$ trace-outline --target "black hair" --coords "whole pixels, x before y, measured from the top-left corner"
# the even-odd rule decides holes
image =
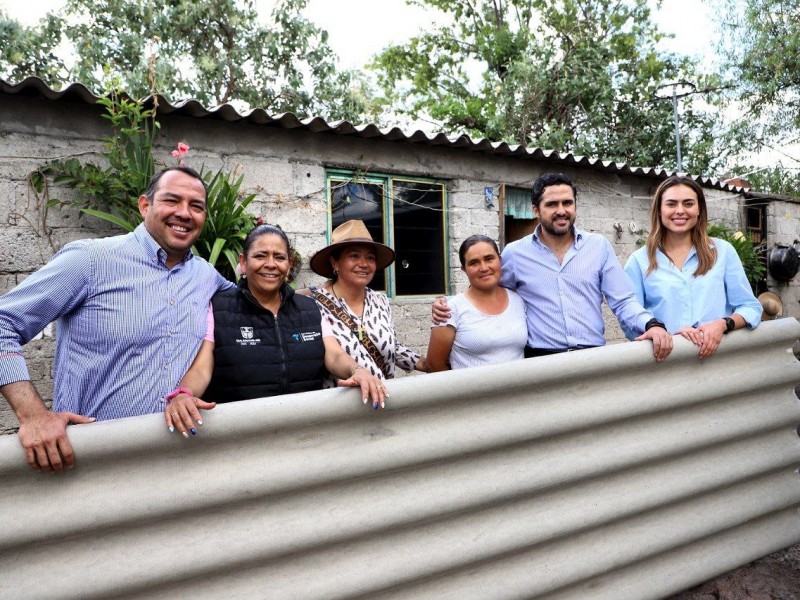
[[[550,173],[539,176],[534,183],[532,188],[531,197],[533,206],[538,208],[545,188],[556,185],[569,185],[572,190],[576,201],[577,199],[577,190],[575,185],[569,177],[562,173]]]
[[[500,255],[499,249],[495,241],[491,238],[485,235],[479,234],[475,234],[465,239],[460,246],[459,251],[459,257],[462,268],[465,266],[465,256],[468,249],[478,243],[484,242],[490,244],[498,255]]]
[[[277,235],[282,238],[286,245],[287,249],[287,254],[291,260],[292,254],[292,246],[286,234],[281,228],[267,224],[261,224],[253,228],[247,235],[242,246],[242,254],[246,257],[255,240],[264,235],[271,234]]]
[[[200,181],[203,187],[206,198],[208,192],[206,183],[198,172],[191,168],[186,166],[171,166],[160,170],[153,175],[144,194],[152,205],[156,190],[157,190],[160,179],[167,173],[171,171],[179,171],[192,177]]]

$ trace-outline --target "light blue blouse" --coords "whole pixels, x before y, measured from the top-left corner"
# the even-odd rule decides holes
[[[733,246],[724,240],[712,238],[716,250],[717,258],[711,270],[698,278],[693,275],[698,265],[697,253],[693,247],[682,269],[677,269],[663,252],[657,251],[657,269],[646,275],[648,264],[647,249],[642,248],[633,253],[626,264],[625,270],[630,279],[638,300],[660,320],[664,322],[670,334],[685,326],[695,326],[736,313],[741,315],[752,330],[761,322],[762,308],[752,291],[739,258]]]

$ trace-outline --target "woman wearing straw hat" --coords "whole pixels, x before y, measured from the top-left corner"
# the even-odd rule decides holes
[[[425,359],[396,340],[389,300],[386,296],[367,287],[378,270],[386,268],[394,261],[395,252],[387,246],[374,241],[362,220],[350,220],[333,229],[331,244],[318,251],[310,261],[311,270],[329,280],[319,286],[300,291],[316,300],[324,317],[330,322],[334,335],[347,353],[360,365],[368,369],[373,375],[388,379],[393,378],[397,367],[407,371],[427,371]],[[330,380],[325,383],[329,386],[334,383]]]
[[[651,230],[645,246],[632,254],[625,267],[640,303],[666,325],[668,332],[680,335],[700,347],[699,356],[705,358],[715,353],[724,334],[742,327],[756,328],[761,320],[762,308],[752,291],[739,258],[732,246],[724,240],[709,237],[707,233],[708,214],[703,189],[691,178],[676,175],[668,178],[656,189],[651,208]]]

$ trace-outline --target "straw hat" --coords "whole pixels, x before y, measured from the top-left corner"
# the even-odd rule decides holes
[[[332,243],[315,253],[310,261],[311,270],[324,277],[331,278],[335,275],[330,260],[331,255],[337,250],[349,245],[366,245],[371,247],[376,255],[376,269],[381,270],[390,265],[395,260],[395,254],[393,250],[384,244],[374,242],[364,222],[360,220],[349,220],[334,229],[331,236]]]
[[[762,320],[771,320],[782,314],[783,310],[782,302],[779,296],[773,292],[764,292],[758,296],[758,300],[762,306],[763,310],[762,315]]]

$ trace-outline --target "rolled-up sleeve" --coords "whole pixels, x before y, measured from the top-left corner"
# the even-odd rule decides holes
[[[742,264],[736,251],[729,243],[722,244],[716,243],[724,249],[724,278],[727,300],[734,313],[742,316],[751,330],[761,323],[762,307],[753,293]]]
[[[0,298],[0,386],[30,379],[21,347],[38,334],[50,323],[81,305],[87,297],[92,266],[82,244],[78,242],[67,246],[54,256],[51,261],[12,290]]]
[[[606,256],[602,271],[602,291],[612,311],[617,318],[626,335],[630,337],[634,334],[638,336],[645,331],[646,323],[654,317],[649,311],[645,310],[640,300],[638,300],[628,274],[623,269],[610,243],[605,241]]]

